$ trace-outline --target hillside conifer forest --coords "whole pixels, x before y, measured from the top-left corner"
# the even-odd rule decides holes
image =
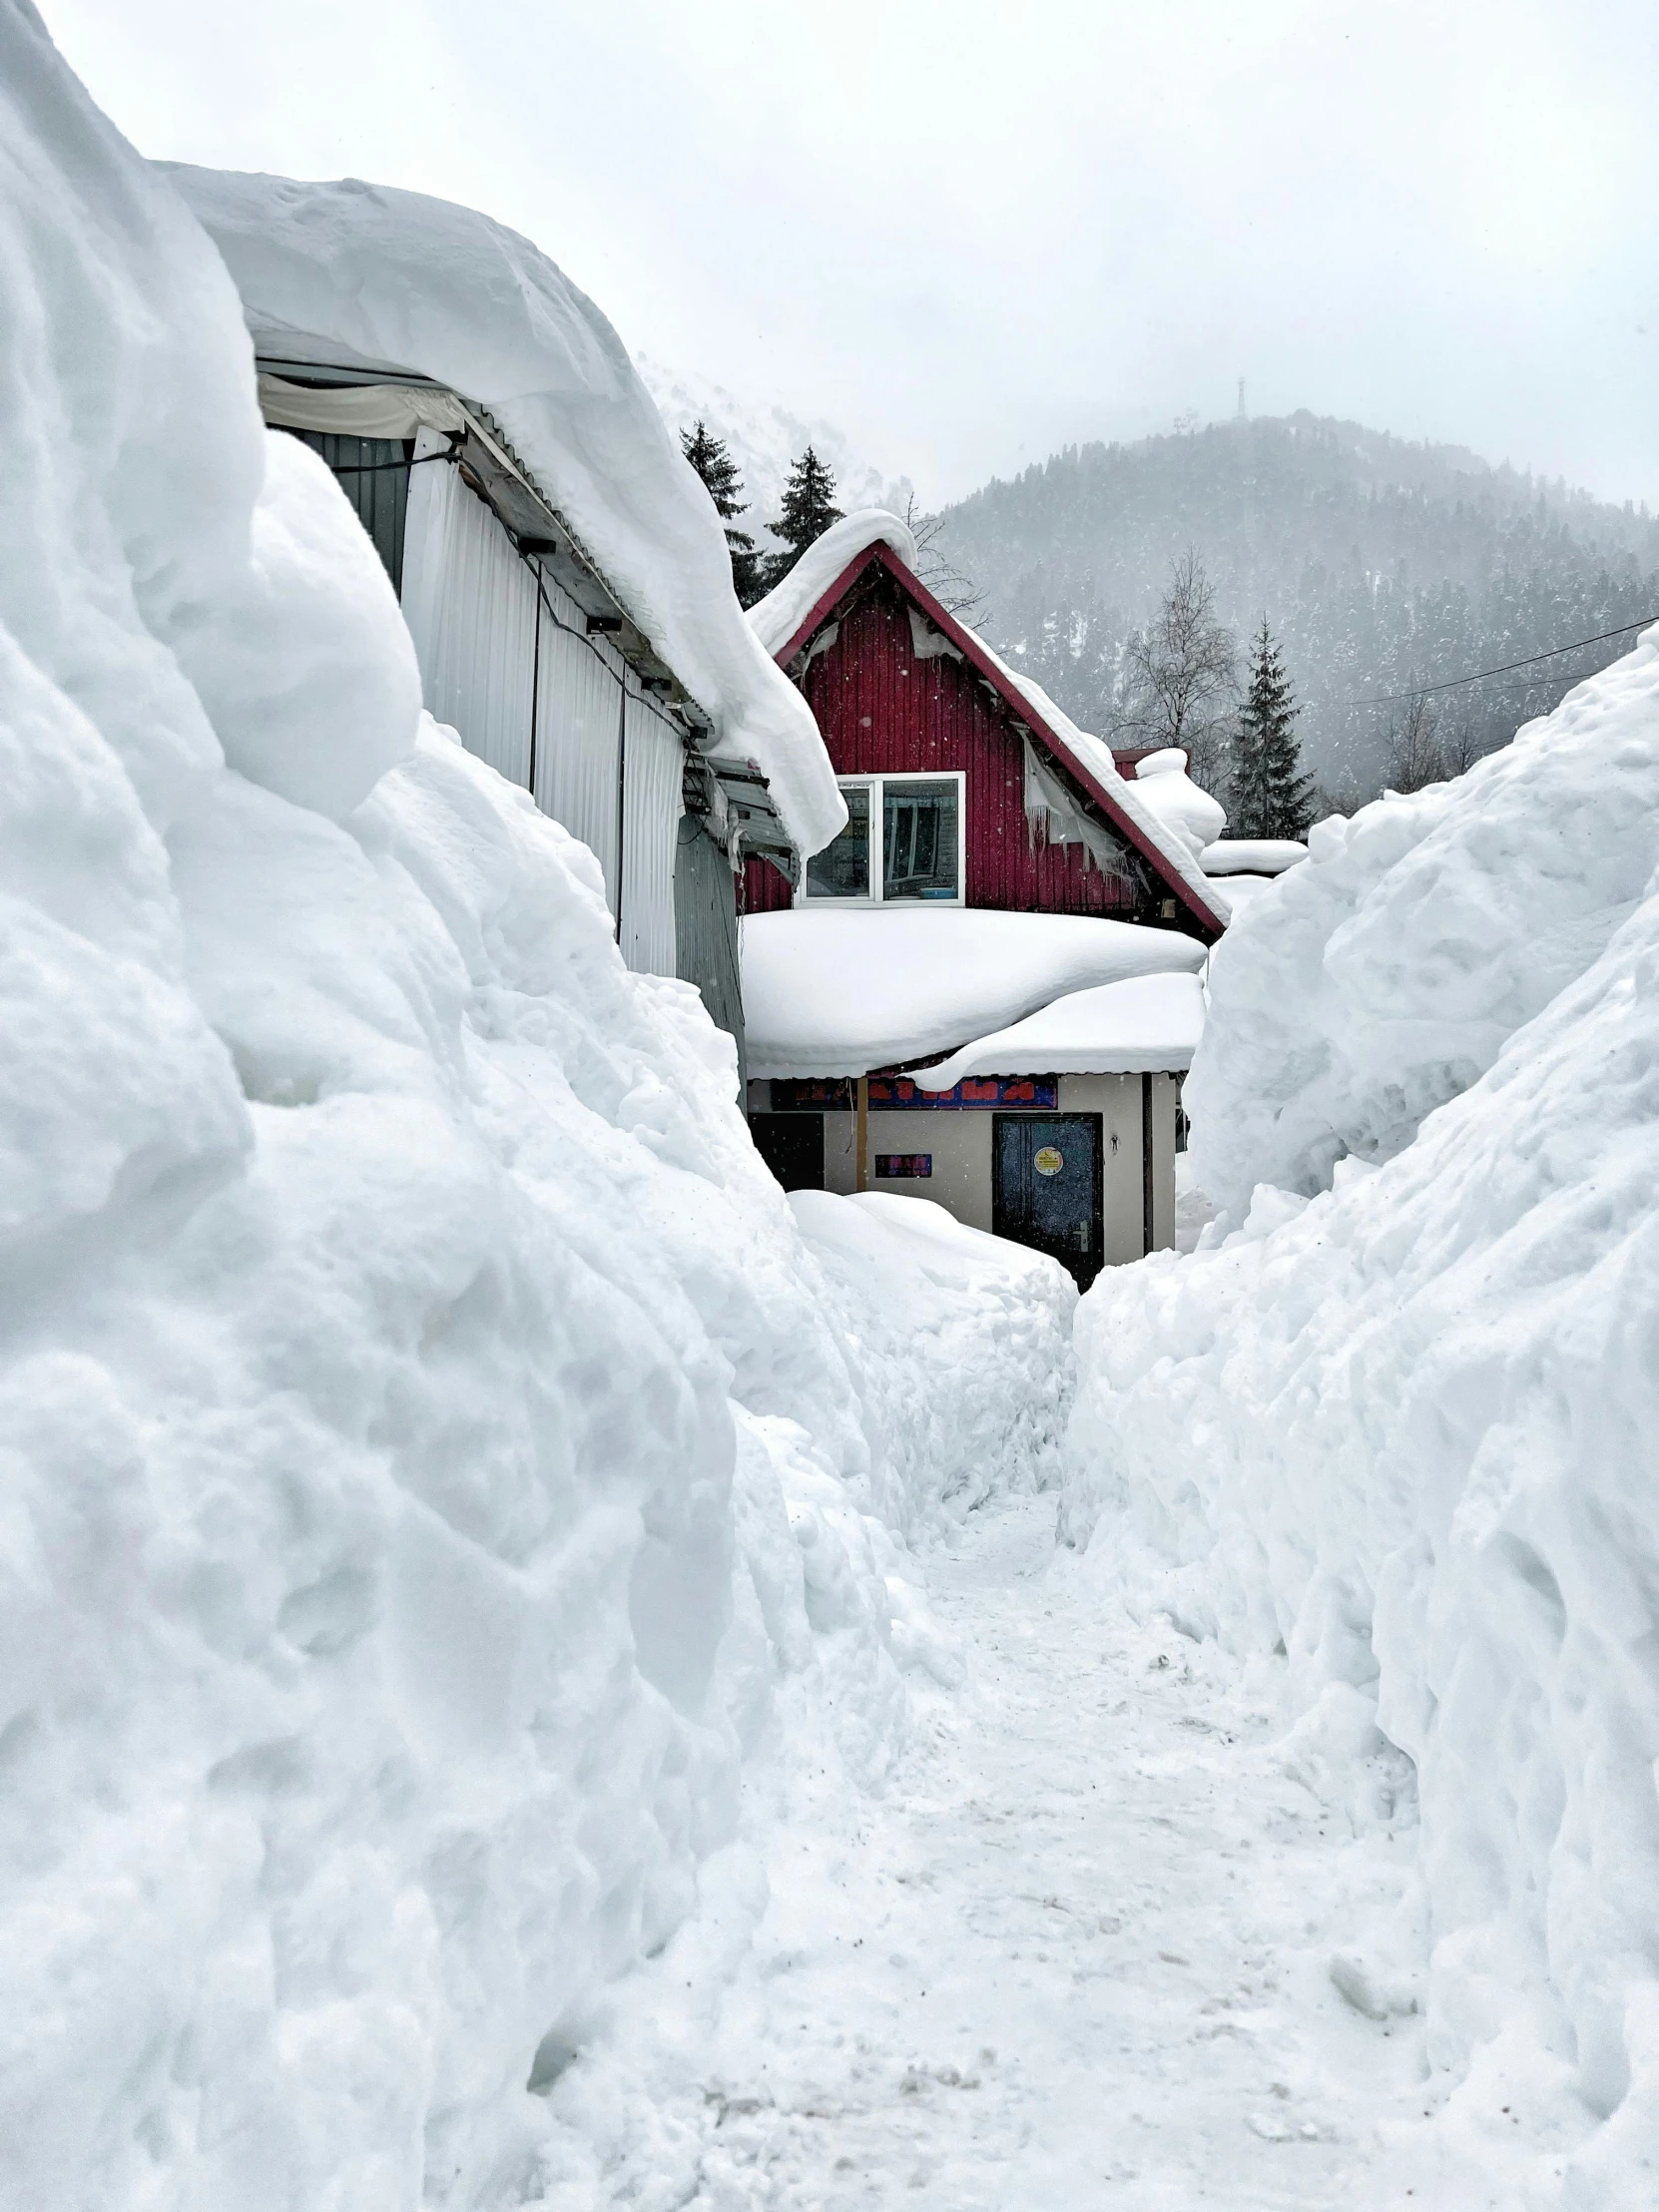
[[[1630,503],[1619,508],[1449,445],[1416,443],[1304,411],[1282,418],[1227,421],[1121,443],[1070,446],[1010,481],[994,480],[942,513],[939,546],[984,592],[986,634],[1086,727],[1106,734],[1123,719],[1127,641],[1155,615],[1175,564],[1195,553],[1216,590],[1216,611],[1244,643],[1267,619],[1299,701],[1302,756],[1328,800],[1349,808],[1382,789],[1410,699],[1396,696],[1637,622],[1659,610],[1659,519]],[[1629,651],[1629,633],[1536,667],[1430,696],[1436,740],[1452,771],[1506,742],[1521,723],[1552,708],[1571,685]]]

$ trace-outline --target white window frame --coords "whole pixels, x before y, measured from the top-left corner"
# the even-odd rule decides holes
[[[808,863],[804,864],[796,902],[845,910],[884,906],[949,908],[966,905],[966,774],[962,771],[916,771],[840,776],[835,779],[840,790],[863,789],[870,793],[867,828],[868,844],[866,874],[872,887],[882,884],[884,808],[884,789],[889,785],[954,783],[957,788],[957,894],[952,898],[886,897],[879,887],[862,898],[811,892],[808,888]]]

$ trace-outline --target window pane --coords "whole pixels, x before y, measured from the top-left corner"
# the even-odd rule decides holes
[[[807,891],[813,897],[867,898],[870,894],[868,856],[869,795],[868,787],[841,787],[848,812],[848,823],[831,843],[809,860],[807,871]]]
[[[954,899],[958,894],[958,784],[952,781],[888,780],[884,786],[883,858],[883,895],[887,898]]]

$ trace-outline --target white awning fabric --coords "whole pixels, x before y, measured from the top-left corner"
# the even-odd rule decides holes
[[[443,433],[458,432],[466,427],[466,414],[456,394],[436,387],[382,384],[315,387],[299,384],[264,371],[258,378],[260,403],[268,424],[277,427],[376,439],[413,439],[422,427]]]

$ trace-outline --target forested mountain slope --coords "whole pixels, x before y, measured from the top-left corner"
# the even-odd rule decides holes
[[[1303,411],[1286,418],[1222,423],[1125,444],[1072,446],[1009,482],[995,480],[944,513],[940,544],[986,593],[982,627],[1090,729],[1112,724],[1123,639],[1154,611],[1173,560],[1191,547],[1217,587],[1217,610],[1244,638],[1266,616],[1280,638],[1299,700],[1305,758],[1329,790],[1352,801],[1381,787],[1401,705],[1369,702],[1633,622],[1659,609],[1659,519],[1487,463],[1463,448],[1409,442]],[[1436,698],[1442,745],[1468,759],[1506,741],[1520,722],[1555,705],[1566,686],[1629,650],[1628,636],[1550,664]]]

